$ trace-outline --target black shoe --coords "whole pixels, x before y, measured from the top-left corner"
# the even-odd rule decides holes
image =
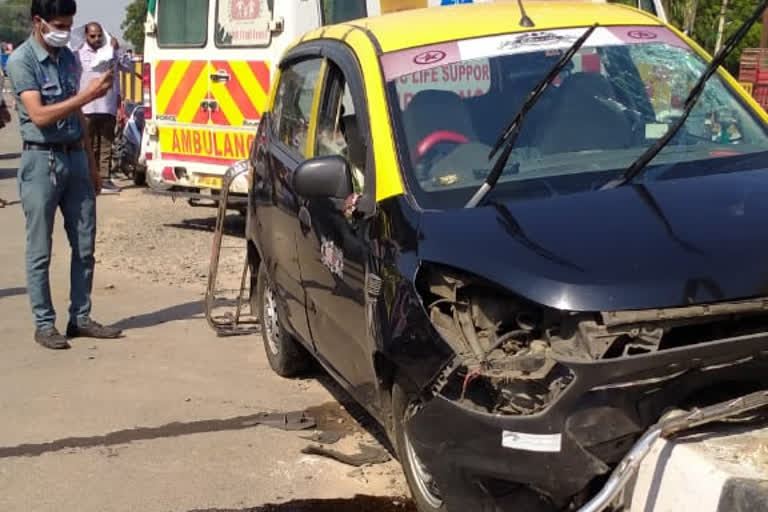
[[[59,333],[59,331],[54,327],[49,327],[51,328],[37,329],[35,333],[35,341],[42,346],[54,350],[62,350],[71,348],[65,337]]]
[[[67,327],[66,334],[68,338],[74,338],[81,337],[103,339],[112,339],[120,337],[122,333],[120,329],[104,326],[90,319],[87,324],[83,326],[79,326],[69,323]]]

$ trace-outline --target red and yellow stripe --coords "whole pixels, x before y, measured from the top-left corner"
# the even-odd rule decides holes
[[[158,116],[173,116],[176,122],[199,124],[207,124],[209,120],[208,112],[202,108],[202,101],[207,98],[209,86],[208,61],[177,60],[175,61],[161,61],[157,63],[155,74],[155,111]]]
[[[211,113],[212,124],[224,126],[243,126],[247,121],[252,122],[258,121],[266,106],[270,82],[270,71],[267,63],[262,61],[210,61],[211,73],[222,71],[229,75],[230,79],[226,82],[211,82],[211,96],[218,103],[218,108]]]
[[[155,70],[155,111],[157,115],[171,117],[178,123],[205,124],[238,127],[257,122],[265,108],[270,85],[270,71],[268,62],[258,61],[210,61],[176,60],[157,62]],[[224,72],[231,78],[225,82],[215,82],[209,77],[216,72]],[[210,112],[202,107],[205,100],[215,101],[217,106]]]

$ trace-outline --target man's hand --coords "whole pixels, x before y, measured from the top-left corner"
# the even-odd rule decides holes
[[[93,99],[101,98],[105,95],[113,85],[114,79],[114,71],[111,69],[90,81],[86,87],[85,92]]]
[[[118,50],[119,48],[119,44],[116,38],[112,37],[114,38],[111,38],[111,45],[114,50]]]
[[[97,162],[94,154],[91,148],[88,148],[86,151],[88,158],[91,181],[92,181],[96,195],[100,194],[102,187],[102,180]]]

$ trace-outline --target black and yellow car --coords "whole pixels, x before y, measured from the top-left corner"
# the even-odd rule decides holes
[[[315,358],[386,428],[401,460],[419,510],[575,510],[590,499],[640,436],[670,408],[684,409],[766,388],[768,381],[768,200],[768,117],[729,74],[679,31],[642,11],[620,5],[526,1],[524,14],[515,1],[408,11],[326,27],[305,36],[283,56],[251,156],[248,234],[252,267],[259,275],[252,299],[261,315],[266,352],[276,373],[296,376]]]

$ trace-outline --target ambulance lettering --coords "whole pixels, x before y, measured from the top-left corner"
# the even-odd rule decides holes
[[[249,149],[255,136],[251,133],[241,132],[226,132],[220,131],[214,132],[190,128],[174,127],[160,130],[160,143],[163,157],[172,159],[196,161],[224,164],[228,162],[242,160],[248,158]]]

